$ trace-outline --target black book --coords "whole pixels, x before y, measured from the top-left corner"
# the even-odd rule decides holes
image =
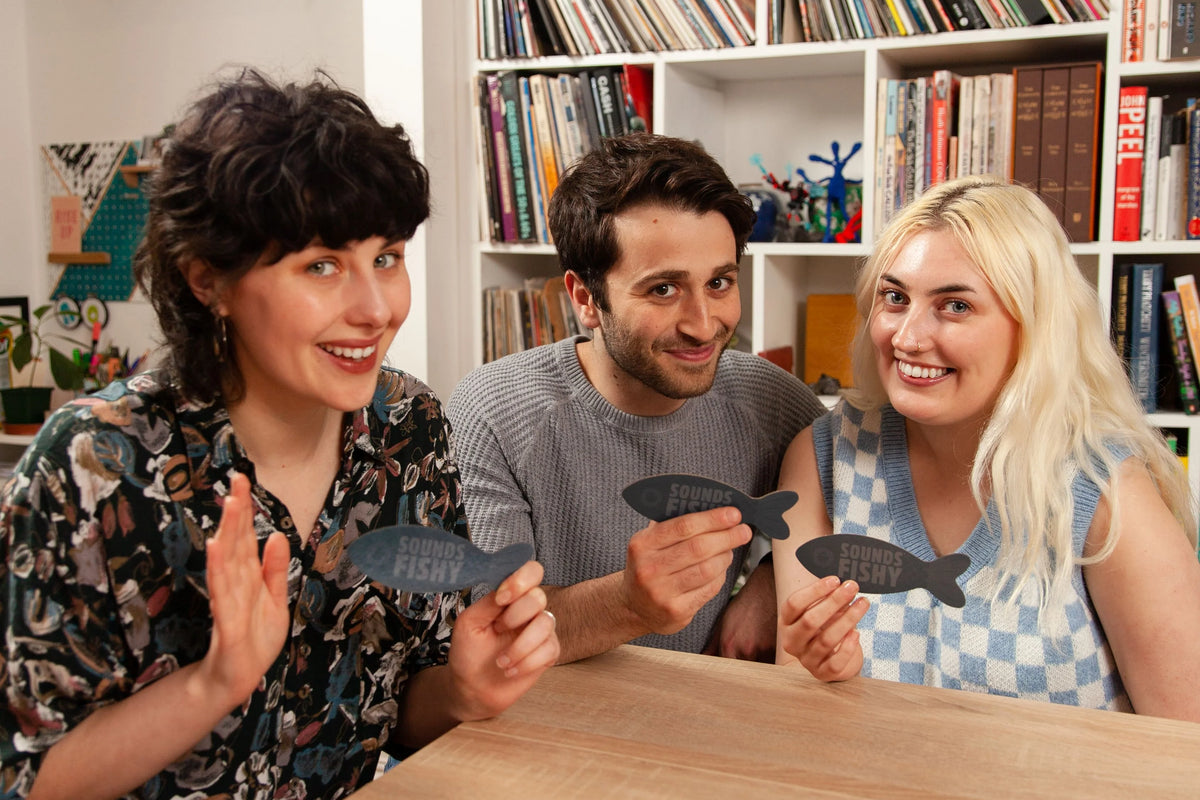
[[[545,4],[554,0],[530,0],[529,5],[530,15],[535,35],[544,46],[542,51],[546,54],[563,55],[569,55],[569,51],[559,33],[553,18]]]

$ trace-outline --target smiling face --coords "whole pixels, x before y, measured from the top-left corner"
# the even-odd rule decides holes
[[[583,323],[595,330],[593,346],[580,348],[581,360],[590,380],[611,403],[629,413],[649,416],[671,413],[687,398],[703,394],[711,388],[720,356],[733,334],[741,314],[735,237],[728,222],[718,211],[701,214],[645,204],[619,213],[613,219],[621,256],[605,276],[608,310],[602,311],[576,278],[572,283],[572,295]]]
[[[378,236],[336,250],[316,245],[288,254],[274,264],[259,263],[218,294],[217,310],[228,318],[234,356],[245,383],[245,400],[303,412],[329,410],[339,413],[356,410],[371,401],[384,355],[411,306],[410,284],[404,262],[405,241],[388,243]]]
[[[1019,327],[983,275],[948,231],[926,231],[912,236],[877,282],[869,329],[875,350],[880,381],[893,407],[912,422],[934,426],[957,426],[966,424],[978,429],[986,423],[1000,392],[1016,364]]]

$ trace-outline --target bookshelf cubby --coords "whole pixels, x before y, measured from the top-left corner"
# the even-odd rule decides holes
[[[754,352],[785,346],[793,347],[796,373],[803,375],[805,299],[811,293],[850,293],[855,273],[882,225],[873,212],[875,181],[876,88],[878,79],[926,76],[944,67],[966,76],[1010,71],[1019,65],[1099,61],[1103,63],[1095,240],[1071,246],[1083,271],[1094,284],[1105,309],[1110,305],[1114,264],[1122,260],[1166,261],[1168,277],[1178,271],[1200,271],[1200,241],[1113,242],[1117,99],[1123,83],[1146,84],[1152,92],[1200,95],[1200,61],[1121,63],[1121,8],[1115,5],[1108,20],[831,42],[768,44],[768,0],[758,0],[755,44],[717,49],[472,61],[471,77],[501,71],[556,73],[633,63],[648,67],[653,73],[653,132],[700,140],[739,185],[765,186],[753,155],[779,176],[789,167],[804,167],[814,179],[828,176],[828,167],[808,161],[810,153],[829,157],[831,141],[840,142],[843,153],[857,141],[863,148],[846,167],[845,176],[863,180],[862,244],[751,243],[742,265],[743,316],[738,332],[738,348]],[[552,245],[496,244],[476,225],[471,272],[476,364],[482,360],[483,321],[480,304],[485,286],[519,286],[526,279],[559,274]],[[1151,415],[1155,425],[1190,434],[1200,428],[1200,417],[1167,411]],[[1200,497],[1200,457],[1188,462],[1193,494]],[[485,201],[478,170],[474,177],[476,212]],[[475,136],[476,118],[464,116],[463,128]],[[467,32],[474,53],[474,25]]]

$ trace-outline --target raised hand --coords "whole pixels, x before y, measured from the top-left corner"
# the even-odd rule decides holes
[[[780,608],[780,646],[799,661],[814,676],[825,681],[845,680],[858,674],[862,667],[864,657],[856,626],[868,609],[870,604],[865,598],[857,597],[858,585],[853,581],[842,582],[832,575],[803,587],[791,594]]]
[[[207,582],[213,622],[213,630],[209,648],[201,667],[217,697],[226,698],[232,707],[248,698],[279,654],[286,639],[290,620],[287,598],[288,543],[284,533],[275,532],[267,539],[260,562],[256,535],[253,528],[253,509],[247,477],[238,473],[233,477],[216,535],[207,542]]]
[[[539,563],[530,560],[504,580],[497,589],[465,609],[458,617],[452,633],[449,664],[457,702],[455,715],[461,720],[483,719],[499,714],[529,689],[543,672],[557,660],[559,649],[554,617],[546,608],[546,596],[540,585],[544,571]]]
[[[690,623],[694,615],[723,587],[734,549],[749,542],[751,535],[750,527],[740,524],[741,516],[736,508],[724,507],[685,515],[650,525],[633,536],[629,542],[621,592],[624,603],[651,631],[661,634],[675,633]]]

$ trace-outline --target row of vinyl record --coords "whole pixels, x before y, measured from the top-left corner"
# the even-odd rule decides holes
[[[699,49],[745,46],[755,41],[754,0],[476,0],[477,52],[482,60],[556,55],[581,55]]]
[[[1184,274],[1167,280],[1163,263],[1119,263],[1114,270],[1111,328],[1115,347],[1125,363],[1131,383],[1146,413],[1178,409],[1188,414],[1196,414],[1200,409],[1200,386],[1196,366],[1200,361],[1200,301],[1194,275]]]
[[[475,97],[478,107],[477,159],[486,203],[480,203],[482,237],[494,242],[551,242],[545,216],[560,175],[579,157],[598,146],[601,138],[647,129],[652,116],[651,70],[644,67],[631,65],[549,74],[507,71],[479,76]]]
[[[484,290],[484,361],[488,362],[510,354],[579,334],[587,333],[579,321],[571,304],[562,277],[529,279],[522,288],[491,287]]]
[[[1125,62],[1162,62],[1200,58],[1200,42],[1196,42],[1196,0],[1125,0],[1122,19],[1121,60]]]
[[[1102,66],[1099,62],[1018,67],[1007,73],[966,76],[942,69],[925,78],[879,79],[877,101],[876,218],[884,222],[927,187],[947,179],[969,174],[994,174],[1019,182],[1035,190],[1056,214],[1072,241],[1092,241],[1095,236],[1096,188],[1100,105],[1099,91]]]
[[[1109,10],[1106,0],[771,0],[768,42],[774,43],[828,41],[904,36],[951,31],[1024,27],[1032,25],[1094,21],[1108,18]]]
[[[1126,85],[1121,87],[1119,98],[1113,239],[1117,241],[1164,241],[1200,238],[1200,118],[1195,97],[1150,96],[1146,86]]]

